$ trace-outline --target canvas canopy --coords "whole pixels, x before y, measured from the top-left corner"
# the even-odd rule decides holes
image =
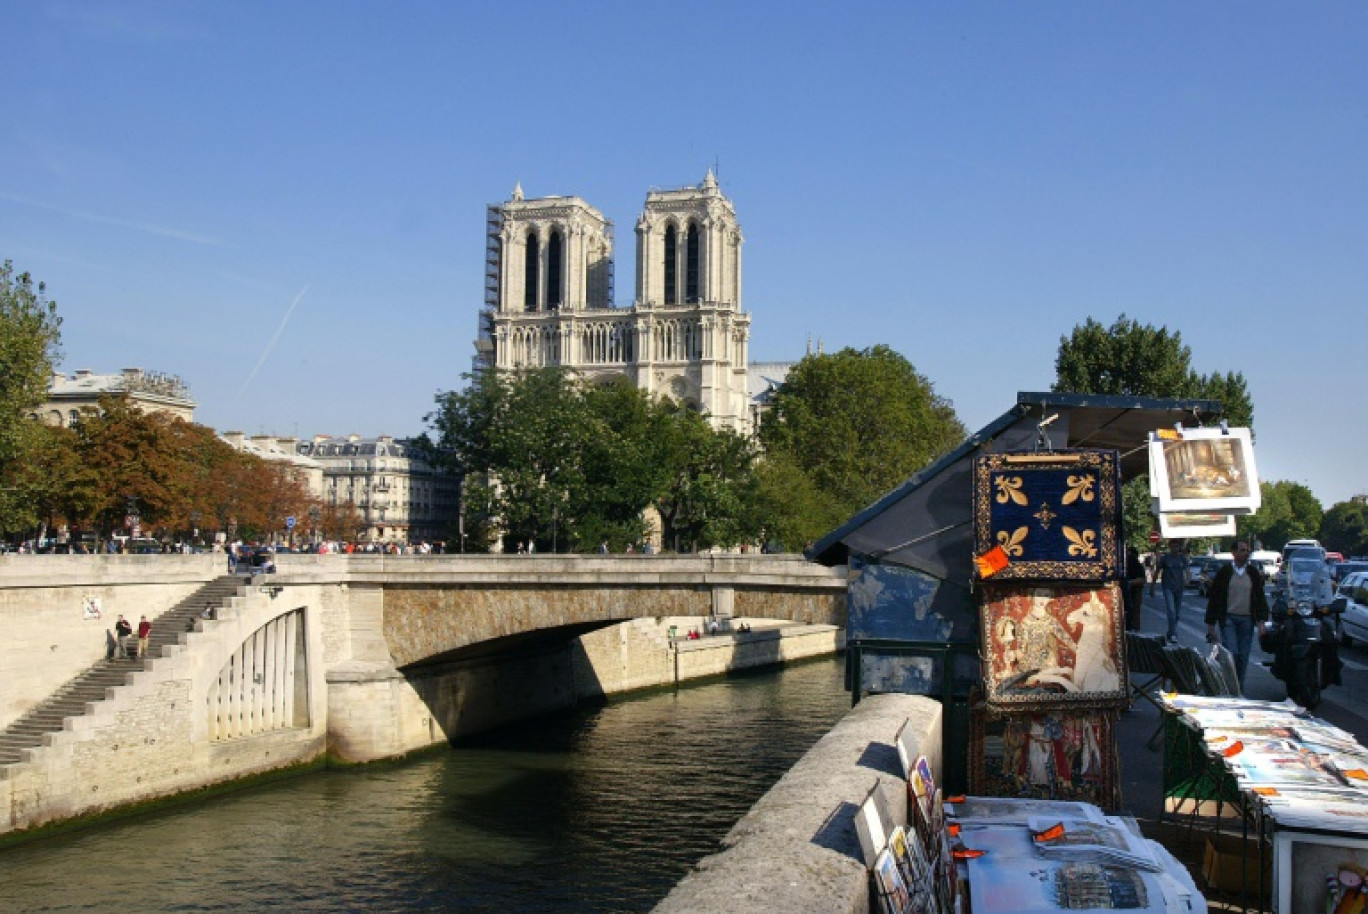
[[[871,563],[902,565],[968,590],[973,572],[972,539],[972,459],[980,451],[1080,448],[1110,448],[1120,452],[1122,480],[1130,479],[1148,470],[1147,440],[1151,432],[1181,424],[1190,428],[1219,421],[1222,405],[1214,400],[1022,392],[1011,409],[820,541],[806,553],[809,559],[827,565],[847,564],[853,554]]]

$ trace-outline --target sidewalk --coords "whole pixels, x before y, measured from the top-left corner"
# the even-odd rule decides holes
[[[1152,751],[1145,745],[1160,723],[1160,714],[1150,703],[1138,699],[1129,710],[1120,716],[1117,739],[1121,765],[1123,814],[1136,817],[1145,835],[1161,843],[1189,868],[1200,889],[1207,893],[1201,874],[1205,840],[1217,824],[1212,817],[1199,817],[1191,828],[1186,814],[1176,821],[1171,816],[1160,821],[1163,805],[1163,752],[1162,739]],[[1368,721],[1344,707],[1342,703],[1351,703],[1357,692],[1354,681],[1346,677],[1346,687],[1328,690],[1324,703],[1313,713],[1360,736],[1361,742],[1368,731]],[[1244,693],[1249,698],[1280,701],[1287,697],[1284,685],[1272,676],[1263,662],[1272,658],[1259,650],[1256,640],[1247,672]],[[1180,619],[1179,643],[1201,649],[1206,648],[1204,616],[1207,601],[1191,590],[1186,593]],[[1143,634],[1162,634],[1166,627],[1162,597],[1145,595],[1141,626]],[[1220,894],[1211,890],[1208,899],[1211,911],[1241,910],[1239,903],[1222,902]],[[1239,822],[1228,812],[1219,824],[1226,830],[1238,834]],[[1363,668],[1350,657],[1345,657],[1357,669]]]

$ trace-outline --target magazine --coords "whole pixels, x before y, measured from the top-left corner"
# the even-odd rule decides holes
[[[1159,873],[1162,869],[1144,839],[1136,835],[1119,819],[1110,816],[1104,823],[1075,819],[1055,819],[1051,817],[1033,817],[1028,824],[1037,849],[1045,858],[1133,867]]]
[[[960,821],[965,826],[985,824],[1015,825],[1026,826],[1032,817],[1084,820],[1104,823],[1105,819],[1100,808],[1092,804],[1076,801],[1019,798],[979,797],[961,797],[945,803],[945,814]]]

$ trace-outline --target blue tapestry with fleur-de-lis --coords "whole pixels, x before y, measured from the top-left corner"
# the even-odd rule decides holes
[[[983,555],[1000,546],[1008,564],[991,575],[994,580],[1110,581],[1120,578],[1121,505],[1118,451],[1110,450],[1076,449],[1059,451],[984,453],[975,458],[973,495],[975,555]]]

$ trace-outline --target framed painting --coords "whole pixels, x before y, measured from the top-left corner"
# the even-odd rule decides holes
[[[993,556],[1001,560],[992,564],[991,581],[1030,580],[1099,583],[1121,578],[1119,455],[1113,450],[1075,449],[1045,453],[1009,452],[979,454],[974,460],[973,499],[974,554],[979,557]]]
[[[880,903],[880,910],[886,914],[912,914],[910,890],[904,880],[897,863],[891,851],[885,848],[878,857],[873,867],[873,871]]]
[[[1149,442],[1149,460],[1151,493],[1158,500],[1160,512],[1200,513],[1205,512],[1241,515],[1256,513],[1262,503],[1250,431],[1246,428],[1210,429],[1182,430],[1181,437],[1152,436]]]
[[[1124,706],[1129,702],[1121,588],[1114,582],[1096,588],[985,583],[981,617],[983,672],[986,704],[1000,710],[1046,709]]]

